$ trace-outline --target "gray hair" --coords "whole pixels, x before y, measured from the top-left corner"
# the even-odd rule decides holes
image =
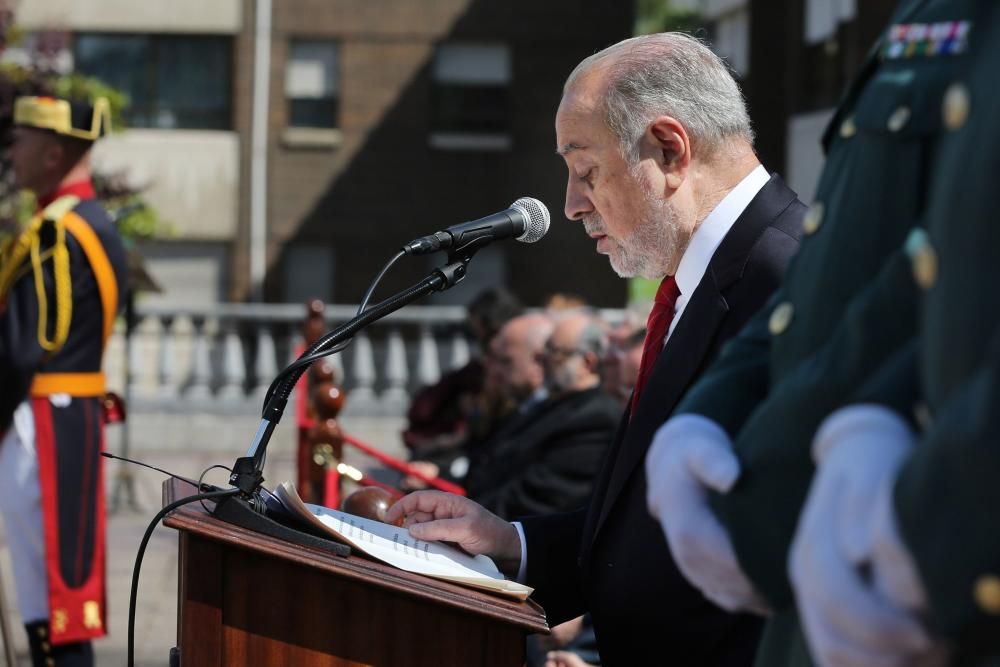
[[[578,335],[576,346],[582,353],[591,352],[595,354],[599,357],[603,357],[607,350],[608,344],[608,337],[600,321],[596,318],[591,318],[591,320],[583,327]]]
[[[608,64],[609,78],[603,101],[607,125],[618,140],[623,158],[633,165],[638,164],[640,141],[650,122],[660,114],[677,118],[704,155],[712,155],[735,139],[741,139],[753,146],[754,135],[743,96],[727,65],[701,41],[684,33],[668,32],[626,39],[583,60],[570,75],[564,87],[565,95],[581,75],[602,64]]]
[[[533,353],[542,351],[546,343],[551,336],[555,325],[554,320],[545,313],[535,312],[519,316],[512,321],[520,320],[529,323],[523,339],[525,343]]]

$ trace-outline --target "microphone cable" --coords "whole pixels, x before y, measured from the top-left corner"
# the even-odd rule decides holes
[[[356,315],[362,315],[377,286],[393,265],[406,254],[404,250],[399,250],[386,264],[376,276],[363,296],[362,300]]]
[[[194,502],[208,500],[216,500],[241,493],[240,488],[233,488],[196,494],[182,498],[167,505],[158,512],[149,524],[143,536],[135,561],[131,584],[128,624],[127,655],[127,667],[134,667],[134,655],[135,623],[136,607],[140,570],[145,551],[153,531],[161,520],[168,514],[181,506]],[[213,467],[213,466],[202,473],[201,477]]]
[[[283,378],[297,369],[308,365],[322,358],[339,352],[349,346],[353,339],[346,340],[327,350],[322,349],[326,342],[328,337],[324,336],[301,355],[298,359],[294,361],[277,375],[268,388],[261,408],[265,410],[267,405]],[[395,263],[407,254],[401,249],[386,263],[370,284],[363,297],[356,313],[356,317],[365,312],[377,286]]]
[[[214,487],[213,485],[203,483],[205,475],[212,470],[217,469],[227,470],[231,475],[232,471],[230,467],[220,464],[216,464],[207,468],[200,474],[196,488],[199,490],[205,490],[206,488],[215,490],[219,490],[218,487]],[[205,505],[205,501],[201,500],[200,502],[202,509],[211,514],[211,510]]]

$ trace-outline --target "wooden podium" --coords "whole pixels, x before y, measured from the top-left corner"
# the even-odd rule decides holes
[[[280,667],[371,665],[380,667],[459,666],[521,666],[524,662],[526,633],[549,632],[543,610],[531,601],[523,603],[396,569],[360,556],[341,557],[319,549],[296,545],[217,520],[196,502],[181,507],[164,520],[164,524],[179,531],[178,642],[181,667],[233,665]],[[194,487],[177,479],[164,482],[164,504],[194,493]]]

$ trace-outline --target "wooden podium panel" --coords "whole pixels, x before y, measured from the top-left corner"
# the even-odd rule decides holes
[[[548,631],[543,610],[531,601],[524,603],[410,573],[359,556],[339,557],[321,549],[299,546],[220,521],[205,511],[198,502],[178,508],[163,523],[179,531],[178,641],[181,667],[244,665],[251,667],[373,665],[381,667],[446,665],[521,666],[524,661],[525,634]],[[164,504],[194,493],[194,487],[176,479],[164,483]]]

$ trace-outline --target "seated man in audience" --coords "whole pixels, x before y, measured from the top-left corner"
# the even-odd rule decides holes
[[[507,401],[513,406],[504,417],[498,419],[489,433],[481,437],[470,437],[459,447],[443,452],[440,456],[414,461],[413,465],[429,476],[438,476],[463,485],[469,468],[470,458],[501,436],[510,422],[517,421],[524,415],[532,412],[547,396],[544,379],[545,375],[539,357],[553,329],[553,323],[547,315],[535,313],[513,318],[506,323],[492,339],[485,360],[484,394],[493,397],[494,402]],[[426,487],[422,481],[412,477],[403,480],[403,487],[412,490]]]
[[[485,368],[483,358],[488,351],[492,340],[505,323],[522,312],[523,307],[514,295],[502,288],[489,288],[476,295],[468,305],[468,326],[478,344],[480,355],[473,358],[464,366],[444,374],[436,383],[421,388],[414,396],[407,413],[408,424],[402,435],[404,443],[412,452],[412,459],[425,459],[438,452],[451,449],[474,437],[481,437],[489,432],[504,406],[495,404],[484,390]]]
[[[580,311],[559,318],[544,348],[536,357],[544,369],[544,386],[547,398],[508,421],[489,441],[472,453],[466,485],[470,497],[499,516],[507,518],[575,509],[585,504],[591,493],[593,482],[620,418],[621,407],[601,389],[600,367],[607,341],[602,323],[593,316]]]

